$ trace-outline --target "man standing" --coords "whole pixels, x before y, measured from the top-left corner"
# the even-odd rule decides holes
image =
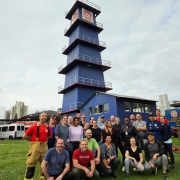
[[[30,148],[27,156],[28,156],[26,164],[27,164],[27,167],[25,175],[24,180],[30,180],[33,178],[36,164],[39,160],[40,165],[41,164],[44,156],[48,149],[47,143],[48,137],[49,139],[52,135],[52,132],[49,127],[46,123],[47,118],[47,114],[44,112],[40,114],[39,119],[40,120],[38,123],[31,126],[30,126],[24,134],[22,138],[28,140],[26,141],[31,141]],[[40,179],[45,180],[45,178],[42,173],[41,168],[40,170]]]
[[[160,121],[161,112],[160,109],[156,109],[156,116],[155,120]],[[165,124],[169,124],[169,122],[165,117]]]
[[[84,179],[89,178],[87,179],[95,180],[99,180],[99,174],[97,170],[95,168],[95,163],[93,153],[89,150],[88,149],[88,144],[86,140],[81,140],[80,144],[80,148],[74,151],[72,158],[73,160],[73,164],[74,168],[72,170],[75,174],[76,177],[75,180]],[[90,167],[88,166],[89,164],[90,162]]]
[[[86,123],[86,117],[87,116],[83,115],[81,116],[81,120],[79,124],[81,127],[82,125],[83,129]]]
[[[134,124],[132,123],[135,122],[135,116],[136,115],[132,114],[130,116],[130,124]]]
[[[68,179],[74,180],[74,173],[70,171],[70,166],[69,153],[64,148],[64,140],[60,138],[60,139],[57,140],[56,147],[53,148],[49,150],[48,151],[45,156],[41,165],[42,171],[47,180],[70,180]]]
[[[163,145],[162,135],[161,137],[161,131],[162,127],[159,121],[155,120],[155,117],[153,113],[149,113],[149,119],[150,119],[147,123],[146,128],[147,126],[147,132],[149,132],[153,133],[154,136],[156,141],[160,141]]]
[[[99,164],[100,162],[100,148],[98,144],[94,138],[90,138],[92,137],[92,132],[90,129],[86,130],[86,136],[85,140],[87,140],[88,144],[88,149],[92,151],[94,155],[95,158],[96,152],[97,150],[97,157],[94,159],[96,164]]]
[[[146,161],[145,165],[145,169],[150,170],[148,169],[152,169],[152,173],[155,174],[157,174],[157,167],[163,167],[163,175],[162,175],[164,179],[168,179],[168,177],[166,173],[168,162],[167,157],[164,153],[164,151],[160,142],[156,141],[155,140],[154,134],[151,132],[150,131],[147,135],[148,141],[150,142],[146,143],[144,148]]]
[[[115,117],[112,115],[110,118],[110,120],[112,124],[113,127],[115,124]]]
[[[143,121],[141,116],[142,115],[138,113],[137,115],[136,113],[136,120],[137,121],[133,122],[133,127],[134,125],[138,133],[139,137],[138,145],[139,149],[140,149],[142,150],[145,144],[148,142],[146,134],[146,121]]]
[[[72,116],[68,116],[68,124],[67,122],[68,127],[73,126],[73,117]]]
[[[99,123],[98,121],[98,126],[101,130],[102,132],[105,128],[105,121],[104,123],[105,119],[104,115],[103,114],[100,118]]]

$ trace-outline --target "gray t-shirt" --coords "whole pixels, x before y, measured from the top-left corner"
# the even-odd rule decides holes
[[[154,155],[154,154],[158,153],[159,149],[157,144],[156,143],[152,144],[149,143],[148,148],[150,159],[152,159]]]
[[[67,140],[68,138],[69,140],[69,129],[67,125],[65,126],[64,127],[61,123],[57,125],[55,129],[55,136],[59,136],[58,137],[63,139],[66,144]]]
[[[68,151],[67,151],[63,149],[61,153],[59,154],[56,149],[57,148],[52,148],[48,150],[44,158],[44,160],[48,162],[47,165],[47,170],[49,175],[56,175],[62,173],[63,169],[64,171],[65,164],[69,164],[70,162],[69,158],[69,154]]]
[[[146,121],[140,120],[142,121],[135,120],[137,121],[133,122],[133,126],[138,127],[144,127],[142,126],[146,125]],[[138,131],[138,136],[139,134],[140,139],[145,139],[146,137],[146,130],[141,130],[143,131]]]

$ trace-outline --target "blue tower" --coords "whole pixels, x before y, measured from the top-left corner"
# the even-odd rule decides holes
[[[103,29],[103,24],[96,22],[96,18],[101,12],[101,8],[98,6],[86,0],[77,0],[72,7],[69,12],[65,13],[65,18],[70,20],[70,27],[63,32],[65,36],[69,37],[69,46],[62,49],[62,54],[67,55],[67,62],[65,67],[60,66],[57,73],[65,75],[65,85],[58,88],[58,93],[63,94],[62,113],[60,114],[65,114],[74,115],[88,98],[89,98],[97,91],[105,92],[112,89],[112,84],[104,81],[104,76],[103,72],[111,68],[111,62],[107,61],[101,59],[101,53],[106,47],[106,43],[99,41],[98,35]]]

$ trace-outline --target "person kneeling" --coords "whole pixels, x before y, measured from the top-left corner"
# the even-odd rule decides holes
[[[74,172],[75,176],[75,180],[84,179],[89,178],[87,179],[95,180],[99,180],[99,174],[97,170],[95,170],[95,165],[94,156],[92,152],[93,151],[88,150],[88,145],[87,140],[83,139],[85,140],[81,140],[80,144],[80,148],[74,151],[72,158],[73,162],[73,167],[75,167],[71,170]],[[90,167],[88,167],[88,165],[90,162]]]
[[[112,142],[111,144],[112,139],[110,135],[107,135],[105,139],[105,143],[101,145],[101,160],[100,167],[101,171],[103,174],[112,176],[113,178],[117,178],[116,174],[115,176],[115,171],[120,163],[120,159],[116,157],[116,151],[115,146]]]
[[[125,153],[125,163],[124,161],[125,165],[126,173],[126,177],[129,178],[129,166],[133,168],[136,168],[139,175],[140,173],[141,175],[141,171],[144,171],[144,167],[142,163],[143,161],[142,151],[136,146],[136,141],[134,137],[131,137],[130,140],[130,144],[131,146],[127,148],[127,149]]]
[[[46,154],[42,162],[41,167],[43,173],[47,180],[70,180],[68,179],[74,180],[74,173],[70,171],[70,166],[69,153],[64,148],[64,140],[62,139],[58,139],[56,143],[56,147],[49,149]]]
[[[144,148],[146,161],[145,165],[145,169],[150,170],[148,169],[152,169],[152,173],[155,174],[157,174],[157,167],[159,167],[163,166],[163,175],[162,175],[164,179],[168,179],[168,177],[166,173],[168,162],[167,156],[164,153],[164,151],[162,145],[159,141],[156,141],[154,140],[155,138],[152,132],[148,132],[147,137],[149,141],[150,142],[146,143]]]

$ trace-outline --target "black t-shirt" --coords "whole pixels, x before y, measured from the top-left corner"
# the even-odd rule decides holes
[[[135,158],[138,163],[140,160],[139,153],[143,153],[142,152],[137,146],[137,148],[135,152],[133,151],[132,151],[131,147],[128,147],[127,149],[129,152],[129,156]]]
[[[93,138],[98,142],[102,141],[101,140],[101,129],[99,128],[94,129],[96,128],[90,128],[92,132],[92,138]]]

